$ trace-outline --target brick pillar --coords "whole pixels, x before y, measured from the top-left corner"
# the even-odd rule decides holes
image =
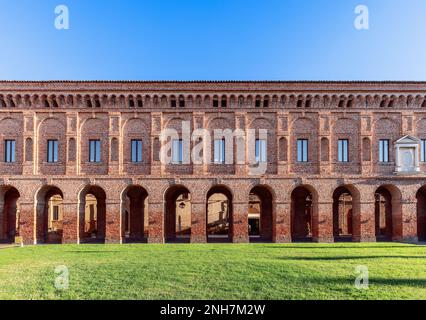
[[[164,236],[164,202],[149,202],[148,217],[149,220],[148,225],[149,232],[148,239],[148,243],[165,243]]]
[[[206,202],[193,202],[191,212],[191,243],[207,243],[206,226]]]
[[[353,241],[358,242],[376,242],[375,227],[375,203],[373,198],[369,201],[362,201],[358,204],[354,204],[353,217]]]
[[[120,200],[106,201],[106,230],[105,243],[122,243],[121,224],[121,204]]]
[[[313,223],[313,241],[318,242],[329,243],[334,242],[333,229],[333,203],[329,201],[321,201],[317,203],[317,208],[314,207],[312,219]]]
[[[273,224],[272,228],[273,232],[273,237],[272,239],[274,243],[286,243],[291,242],[291,202],[279,203],[277,201],[276,205],[275,212],[273,216]]]
[[[243,203],[233,203],[232,222],[232,243],[249,243],[248,226],[248,201]]]
[[[34,216],[35,218],[34,211],[34,203],[27,203],[21,202],[20,207],[20,235],[24,244],[29,245],[36,244],[35,237]]]
[[[405,242],[414,243],[418,241],[417,226],[417,203],[410,199],[401,202],[401,208],[402,212],[395,212],[397,216],[401,217],[401,234],[395,234],[395,232],[392,240],[397,241],[401,241]],[[395,225],[394,228],[395,231]]]
[[[78,218],[77,216],[78,222],[78,237],[77,241],[79,244],[84,242],[85,224],[85,202],[82,202],[78,204]]]
[[[74,202],[65,202],[64,200],[63,207],[63,234],[62,243],[69,244],[73,244],[78,243],[78,203]]]

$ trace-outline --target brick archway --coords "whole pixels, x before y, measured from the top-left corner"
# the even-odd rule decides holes
[[[249,231],[250,241],[253,242],[259,241],[266,242],[272,242],[273,216],[273,197],[269,189],[265,186],[256,186],[250,191],[249,200],[249,213],[248,211]]]
[[[86,187],[80,192],[79,221],[79,235],[80,243],[104,243],[106,235],[106,193],[100,186],[91,185]]]
[[[401,194],[397,187],[390,185],[383,185],[378,188],[375,193],[375,233],[377,241],[391,241],[402,237],[402,230],[401,201]]]
[[[144,187],[133,185],[126,188],[122,195],[122,237],[126,243],[143,242],[147,242],[148,236],[148,194]]]
[[[166,242],[190,242],[191,228],[191,195],[189,190],[183,186],[172,186],[165,192],[165,225],[165,238]]]
[[[62,243],[63,237],[63,221],[62,217],[63,203],[63,193],[57,186],[44,186],[37,192],[36,199],[37,203],[36,208],[36,237],[37,243],[46,243],[50,244],[55,243]]]
[[[291,236],[293,241],[313,241],[314,231],[315,226],[314,223],[314,214],[316,209],[317,203],[317,198],[315,193],[312,187],[308,186],[298,186],[292,191],[291,198]]]
[[[341,186],[336,189],[333,194],[333,233],[334,241],[352,241],[354,233],[354,197],[351,191],[345,186]]]
[[[16,188],[8,186],[4,186],[6,187],[2,187],[1,193],[2,199],[1,198],[2,206],[1,210],[0,227],[0,242],[9,243],[13,243],[15,240],[15,236],[19,236],[19,202],[20,194]]]
[[[206,222],[207,242],[231,242],[233,238],[233,197],[231,191],[225,186],[213,186],[207,194],[206,211]]]
[[[416,195],[417,201],[417,236],[419,241],[426,241],[426,186],[422,186],[418,191]]]

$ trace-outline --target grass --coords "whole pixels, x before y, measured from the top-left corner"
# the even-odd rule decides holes
[[[6,248],[0,250],[0,299],[280,299],[426,299],[426,247],[391,243],[369,244],[349,244],[257,244],[243,245],[223,244],[201,245],[95,245],[29,246],[22,248]],[[69,268],[69,289],[61,291],[54,288],[55,266],[64,265]],[[369,290],[355,289],[355,268],[359,265],[369,266]]]

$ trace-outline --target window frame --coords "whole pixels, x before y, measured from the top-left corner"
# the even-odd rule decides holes
[[[255,144],[255,155],[256,163],[266,163],[267,161],[267,140],[265,139],[256,139]]]
[[[172,160],[172,164],[182,164],[183,162],[183,140],[181,139],[173,139],[172,142],[172,148],[171,152]]]
[[[378,145],[379,156],[378,161],[379,159],[379,163],[389,163],[390,161],[390,153],[389,146],[390,140],[388,139],[379,139],[379,147]]]
[[[349,139],[338,139],[338,162],[342,163],[346,163],[350,162],[349,159]]]
[[[56,139],[51,139],[47,140],[47,162],[50,163],[57,163],[58,161],[58,140]]]
[[[143,162],[143,153],[142,155],[143,144],[141,139],[132,139],[131,142],[131,162],[134,163],[139,163]]]
[[[4,161],[7,163],[15,163],[16,161],[16,140],[12,139],[8,139],[4,140],[5,151],[4,154]]]
[[[300,163],[308,163],[309,161],[309,139],[305,139],[301,138],[303,139],[297,139],[297,162]]]
[[[226,144],[225,139],[215,139],[214,142],[214,163],[217,164],[224,164],[226,160]]]
[[[89,162],[92,163],[101,163],[101,140],[99,139],[90,139],[89,142]],[[92,156],[93,154],[93,158]]]

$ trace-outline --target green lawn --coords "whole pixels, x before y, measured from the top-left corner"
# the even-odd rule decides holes
[[[391,243],[373,244],[321,244],[261,244],[239,245],[228,244],[194,245],[181,244],[171,245],[95,245],[29,246],[22,248],[0,249],[0,299],[426,299],[426,247]],[[69,268],[69,289],[61,291],[54,288],[55,266],[64,265]],[[370,285],[368,290],[355,289],[355,267],[359,265],[365,265],[369,267]]]

